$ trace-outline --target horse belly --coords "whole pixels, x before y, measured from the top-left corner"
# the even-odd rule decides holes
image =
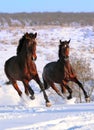
[[[57,68],[52,67],[54,68],[49,69],[51,68],[44,68],[43,74],[43,78],[49,82],[61,83],[64,77],[64,73],[61,72],[63,71],[61,71]]]
[[[56,73],[54,74],[52,74],[54,75],[50,77],[49,75],[49,77],[52,81],[53,82],[57,83],[61,83],[63,79],[64,76],[63,75],[59,75]]]

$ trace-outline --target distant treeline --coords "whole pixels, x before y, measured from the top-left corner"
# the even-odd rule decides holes
[[[54,12],[46,12],[42,13],[38,12],[39,13],[10,13],[12,14],[6,13],[0,13],[0,25],[1,27],[12,26],[26,26],[41,25],[55,25],[70,26],[77,26],[82,25],[80,26],[90,25],[94,25],[94,12],[90,13],[70,13]]]

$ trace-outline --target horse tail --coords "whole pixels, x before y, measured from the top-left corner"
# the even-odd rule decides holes
[[[11,83],[10,79],[9,81],[6,81],[5,83],[6,85],[10,85]]]

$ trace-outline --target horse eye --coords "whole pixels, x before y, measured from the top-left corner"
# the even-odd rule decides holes
[[[63,48],[66,48],[67,46],[68,45],[64,45]]]

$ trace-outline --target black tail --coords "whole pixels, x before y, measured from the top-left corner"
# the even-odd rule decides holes
[[[7,81],[6,83],[5,81],[5,84],[10,85],[11,83],[11,81]]]

